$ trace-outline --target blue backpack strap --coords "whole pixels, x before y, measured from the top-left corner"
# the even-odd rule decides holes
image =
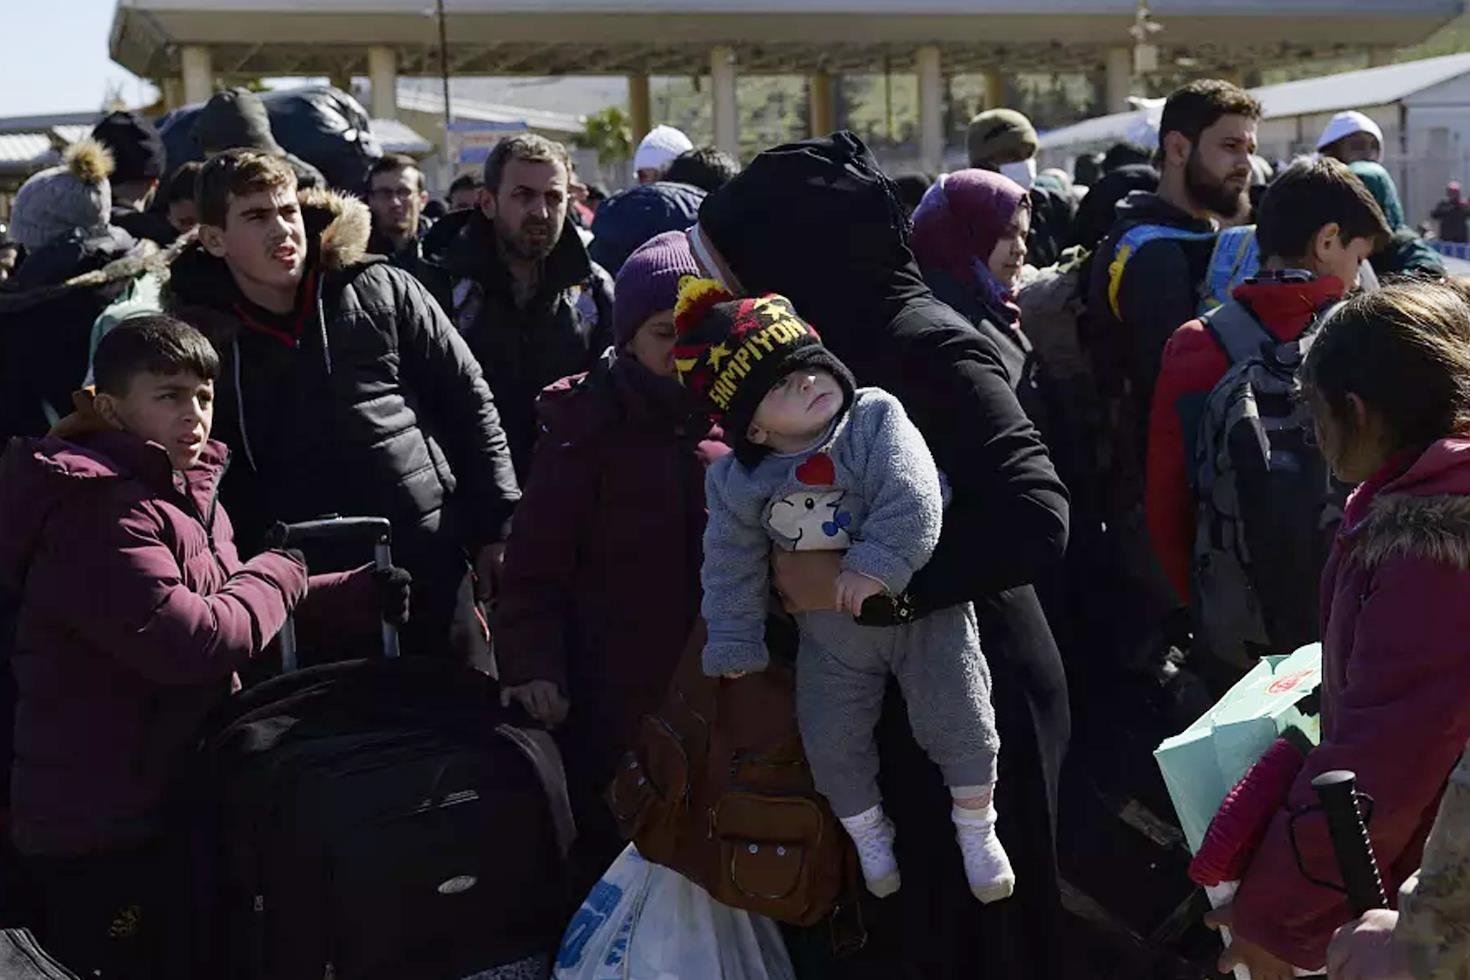
[[[1204,241],[1216,238],[1216,232],[1194,232],[1172,226],[1155,224],[1139,224],[1130,228],[1116,240],[1108,271],[1108,281],[1107,298],[1109,307],[1114,316],[1121,321],[1120,295],[1124,272],[1130,259],[1147,244],[1160,239],[1183,241]]]
[[[1231,299],[1234,288],[1255,275],[1260,269],[1260,254],[1254,225],[1229,228],[1219,233],[1205,280],[1206,286],[1202,312],[1208,312],[1226,303]]]

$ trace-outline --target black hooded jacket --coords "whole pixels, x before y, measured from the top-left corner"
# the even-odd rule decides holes
[[[524,307],[516,305],[511,276],[498,251],[493,225],[477,208],[451,213],[435,225],[423,243],[419,276],[440,303],[477,358],[498,404],[518,478],[527,479],[538,428],[536,401],[543,389],[560,379],[590,370],[612,341],[612,281],[605,271],[591,261],[576,228],[568,220],[555,247],[544,261],[539,289]]]
[[[863,385],[881,387],[898,397],[924,436],[955,491],[939,545],[930,563],[915,576],[908,593],[918,609],[938,609],[1030,582],[1061,557],[1067,537],[1068,499],[1036,430],[1019,405],[1006,364],[994,342],[934,296],[922,278],[907,244],[908,221],[886,180],[857,136],[843,132],[827,140],[802,142],[766,151],[746,171],[704,202],[699,222],[747,289],[785,294]]]
[[[308,519],[326,512],[383,515],[394,521],[395,546],[443,540],[446,528],[466,551],[503,539],[519,493],[495,405],[472,356],[421,283],[381,259],[363,255],[371,226],[367,206],[356,200],[316,190],[301,194],[311,270],[303,287],[301,331],[295,342],[273,334],[240,294],[226,265],[194,243],[174,261],[165,300],[169,311],[205,332],[222,356],[216,386],[216,437],[234,449],[234,463],[221,491],[245,551],[256,545],[271,521]]]
[[[90,235],[77,231],[34,251],[0,290],[0,445],[13,436],[43,436],[57,417],[70,413],[72,392],[80,387],[87,372],[89,348],[94,321],[112,303],[124,295],[158,249],[142,245],[118,227]]]

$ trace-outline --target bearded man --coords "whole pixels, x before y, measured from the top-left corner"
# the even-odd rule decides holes
[[[527,133],[498,142],[487,159],[478,207],[452,213],[436,224],[424,243],[419,275],[442,305],[480,363],[497,403],[518,478],[526,478],[538,429],[535,402],[542,389],[561,378],[587,371],[609,346],[612,321],[612,280],[592,259],[568,218],[570,162],[564,145]]]

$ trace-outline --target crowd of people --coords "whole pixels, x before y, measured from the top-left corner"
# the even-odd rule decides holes
[[[1058,864],[1059,787],[1074,720],[1103,715],[1121,677],[1147,688],[1179,731],[1264,657],[1322,643],[1321,734],[1260,830],[1234,903],[1209,916],[1231,936],[1218,966],[1273,980],[1302,969],[1354,980],[1464,976],[1470,969],[1466,743],[1470,738],[1470,469],[1470,291],[1407,222],[1372,120],[1352,112],[1332,120],[1315,154],[1277,170],[1255,155],[1260,104],[1234,84],[1197,80],[1167,99],[1156,143],[1037,173],[1038,134],[1022,113],[994,108],[969,124],[966,169],[891,179],[851,132],[771,147],[744,166],[661,125],[637,147],[631,188],[612,195],[578,180],[566,148],[539,135],[510,134],[437,202],[413,157],[383,155],[355,187],[338,187],[278,145],[255,95],[219,92],[194,123],[201,160],[171,166],[152,122],[117,112],[16,194],[0,261],[0,564],[7,688],[5,833],[33,896],[25,923],[80,976],[149,977],[175,787],[204,716],[265,674],[288,613],[321,661],[364,656],[381,618],[402,627],[403,652],[492,672],[504,702],[556,734],[578,830],[572,877],[583,895],[626,845],[603,797],[689,648],[727,686],[778,663],[795,664],[795,710],[813,783],[853,842],[866,888],[866,945],[839,957],[824,925],[786,931],[801,976],[1043,978],[1090,975],[1070,957]],[[1375,803],[1368,834],[1396,908],[1352,919],[1346,901],[1299,871],[1332,864],[1326,824],[1296,817],[1319,773],[1349,768]],[[385,516],[393,526],[394,565],[344,571],[272,546],[272,527],[334,514]],[[1469,210],[1451,184],[1439,237],[1462,242]],[[145,926],[119,930],[124,908]]]

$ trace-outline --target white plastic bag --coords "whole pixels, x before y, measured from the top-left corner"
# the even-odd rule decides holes
[[[556,960],[555,980],[796,980],[777,925],[770,919],[716,903],[704,890],[670,869],[648,863],[631,844],[592,890],[568,926]]]

